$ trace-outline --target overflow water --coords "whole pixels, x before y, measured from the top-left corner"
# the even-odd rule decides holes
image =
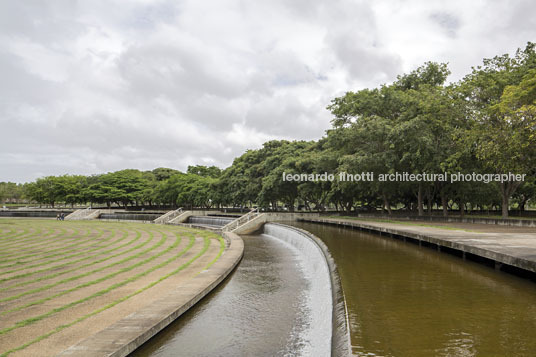
[[[534,356],[536,351],[536,286],[534,282],[496,271],[485,266],[427,248],[385,237],[337,227],[306,223],[294,223],[293,225],[313,233],[327,245],[338,267],[347,306],[353,354],[361,356]]]
[[[310,298],[311,290],[304,268],[303,256],[294,248],[287,243],[268,234],[242,236],[245,248],[243,260],[228,279],[186,313],[134,352],[132,356],[270,356],[326,355],[314,353],[315,345],[323,341],[310,341],[314,335],[311,317],[312,307]]]
[[[161,213],[146,213],[138,212],[134,213],[122,212],[117,212],[115,213],[101,213],[98,219],[107,220],[132,220],[147,221],[151,221],[161,216]]]
[[[224,226],[234,220],[235,218],[224,217],[208,216],[191,216],[190,218],[189,216],[187,223],[189,223],[199,225],[218,227]]]

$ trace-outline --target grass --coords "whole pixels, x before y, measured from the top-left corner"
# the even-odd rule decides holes
[[[0,279],[0,283],[6,281],[27,277],[36,274],[51,270],[56,270],[68,266],[73,265],[81,261],[87,260],[99,255],[113,251],[114,249],[103,252],[99,252],[98,254],[81,258],[77,260],[65,263],[47,268],[36,270],[21,274],[16,275],[8,278],[4,278]],[[111,245],[123,240],[127,236],[128,232],[124,232],[123,236],[118,240],[110,244]],[[78,268],[75,268],[68,271],[61,271],[64,273],[76,270]],[[46,264],[38,264],[37,267],[45,265]],[[0,292],[4,290],[3,288],[0,288]]]
[[[4,288],[0,288],[0,292],[3,291],[37,282],[53,278],[78,270],[109,260],[118,256],[126,254],[141,247],[142,247],[152,240],[153,236],[149,234],[149,239],[146,241],[125,251],[93,261],[93,262],[57,273],[47,275],[36,279],[20,283]],[[137,232],[135,237],[122,245],[92,256],[86,257],[70,263],[68,264],[73,264],[96,257],[102,254],[106,254],[130,245],[141,238],[141,233]],[[34,272],[19,275],[12,278],[25,277],[38,273],[50,270],[55,270],[55,266],[45,269]],[[124,240],[127,236],[129,234],[125,231],[122,237],[117,242]]]
[[[149,289],[184,270],[208,251],[212,241],[218,240],[219,245],[218,251],[211,249],[211,259],[196,275],[213,265],[221,256],[226,248],[223,239],[211,232],[199,231],[184,227],[145,225],[133,223],[99,222],[60,222],[49,220],[20,220],[0,219],[0,245],[10,246],[10,250],[1,258],[0,275],[5,275],[0,281],[0,344],[0,356],[6,356],[34,344],[123,302]],[[23,345],[9,347],[10,336],[23,336]],[[84,309],[94,305],[98,308],[83,314]],[[47,320],[43,325],[45,329],[30,327]],[[25,270],[20,274],[6,276],[21,270]],[[152,281],[145,283],[146,277],[151,277]],[[83,310],[78,307],[87,302]],[[187,239],[187,245],[180,243]],[[34,330],[37,334],[27,334]]]

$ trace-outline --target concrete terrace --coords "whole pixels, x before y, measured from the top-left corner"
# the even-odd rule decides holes
[[[69,355],[106,355],[125,356],[183,313],[221,282],[236,265],[242,256],[243,246],[240,237],[229,233],[224,238],[212,232],[183,227],[119,222],[34,220],[26,219],[4,219],[0,224],[0,356],[31,356],[64,354]]]

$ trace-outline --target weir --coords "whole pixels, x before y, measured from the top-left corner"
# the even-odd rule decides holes
[[[185,316],[168,328],[163,336],[158,335],[132,355],[137,356],[150,356],[156,351],[162,356],[174,356],[178,354],[205,355],[241,355],[246,351],[251,355],[277,355],[348,356],[350,352],[350,342],[343,295],[336,267],[325,245],[310,233],[293,227],[275,223],[262,224],[258,234],[243,236],[245,248],[244,257],[233,276],[206,301],[195,307]],[[206,224],[213,226],[230,222],[230,218],[191,216],[188,223]],[[210,340],[210,345],[200,342]]]
[[[312,328],[309,335],[311,347],[311,352],[305,355],[332,356],[350,356],[350,340],[343,292],[336,265],[328,249],[322,241],[309,232],[293,227],[276,223],[266,223],[263,229],[264,234],[277,238],[289,244],[301,255],[305,273],[310,285],[309,297],[311,306],[310,321]]]
[[[190,216],[187,221],[187,223],[195,225],[199,225],[213,227],[222,227],[231,222],[235,219],[227,217],[207,216]]]

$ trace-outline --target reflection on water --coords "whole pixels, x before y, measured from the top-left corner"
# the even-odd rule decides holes
[[[536,352],[536,284],[471,262],[426,248],[392,239],[336,227],[302,223],[296,223],[298,227],[306,229],[321,238],[329,248],[338,266],[345,295],[349,316],[353,354],[367,356],[534,356]]]
[[[308,326],[308,308],[306,301],[307,287],[298,257],[288,245],[276,239],[262,235],[260,236],[243,236],[245,245],[244,258],[234,273],[219,287],[184,315],[132,354],[137,356],[293,356],[306,349],[306,342],[302,337]]]

